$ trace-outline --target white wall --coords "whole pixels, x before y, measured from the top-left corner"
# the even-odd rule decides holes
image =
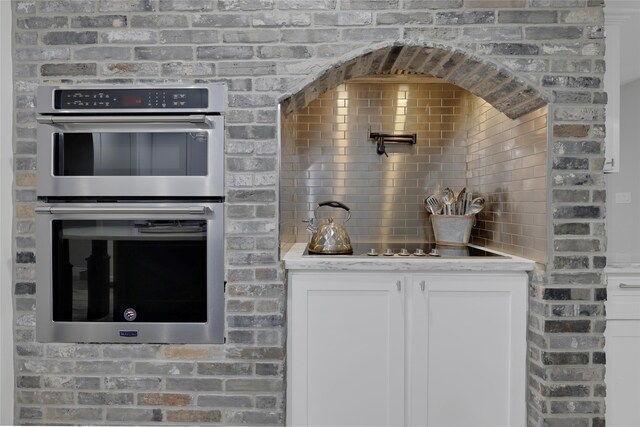
[[[13,104],[12,51],[11,47],[12,39],[12,21],[11,2],[5,1],[0,1],[0,142],[0,425],[13,425],[14,415],[13,330],[12,291],[12,239],[13,207],[12,186],[13,174],[12,145],[13,113],[12,108]]]
[[[620,173],[606,175],[607,195],[607,238],[608,242],[607,253],[608,262],[640,262],[640,78],[621,87],[620,120]],[[616,203],[616,196],[623,197],[629,192],[631,199],[631,203]]]

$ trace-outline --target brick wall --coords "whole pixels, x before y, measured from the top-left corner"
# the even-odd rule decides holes
[[[603,298],[604,207],[603,150],[605,96],[602,91],[604,41],[602,0],[121,0],[14,0],[15,158],[14,286],[17,423],[142,424],[172,423],[282,424],[284,402],[284,285],[277,257],[278,143],[276,137],[276,104],[282,99],[285,112],[302,107],[325,90],[357,75],[397,72],[433,74],[484,98],[513,119],[550,102],[548,186],[552,197],[547,213],[551,246],[547,267],[532,275],[530,308],[529,419],[530,426],[602,426],[604,414]],[[34,247],[35,151],[34,90],[39,83],[87,83],[96,82],[225,82],[229,87],[226,154],[227,190],[227,344],[216,346],[139,346],[38,344],[34,341],[35,253]]]

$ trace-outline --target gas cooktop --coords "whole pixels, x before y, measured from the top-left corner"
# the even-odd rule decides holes
[[[461,247],[437,245],[436,243],[352,243],[353,250],[353,254],[339,254],[343,256],[360,257],[400,257],[423,258],[439,257],[444,258],[488,257],[497,258],[508,258],[506,257],[474,246]],[[311,256],[336,256],[329,254],[318,254],[312,253],[307,250],[304,255]]]

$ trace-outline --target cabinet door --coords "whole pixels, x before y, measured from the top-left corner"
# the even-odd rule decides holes
[[[609,320],[605,331],[606,343],[605,347],[607,363],[606,368],[605,381],[607,390],[606,395],[606,423],[608,427],[619,427],[640,426],[640,380],[640,320]]]
[[[290,272],[288,288],[289,296],[289,332],[288,353],[289,379],[287,424],[295,426],[315,425],[330,426],[374,426],[378,425],[399,426],[404,424],[404,281],[402,275],[374,274],[303,274]]]
[[[608,281],[607,288],[607,300],[605,303],[607,320],[640,320],[640,276],[637,274],[616,274],[608,273],[607,277]]]
[[[409,354],[408,377],[410,394],[408,411],[410,424],[435,427],[462,426],[512,427],[525,425],[526,417],[525,395],[526,391],[526,306],[527,284],[526,275],[482,275],[470,274],[432,274],[414,277],[411,292],[411,311],[409,325]]]

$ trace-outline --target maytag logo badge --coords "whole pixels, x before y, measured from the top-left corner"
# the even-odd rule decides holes
[[[121,330],[120,329],[119,334],[121,337],[137,337],[138,335],[138,331],[136,330]]]

